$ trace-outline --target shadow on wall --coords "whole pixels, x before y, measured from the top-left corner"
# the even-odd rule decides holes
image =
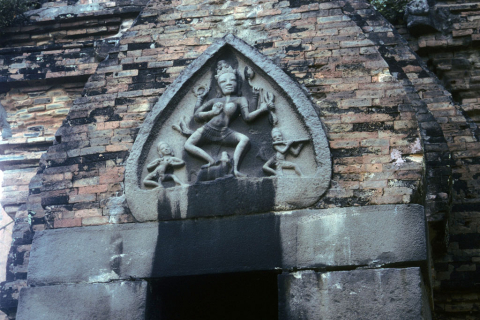
[[[13,223],[14,221],[5,211],[1,205],[0,206],[0,260],[0,282],[6,281],[6,273],[7,261],[10,248],[12,240],[12,233],[14,225]],[[0,198],[3,191],[3,178],[4,176],[3,171],[0,171]],[[0,315],[0,320],[2,319]]]
[[[151,283],[152,288],[148,320],[167,319],[178,320],[191,319],[204,320],[229,319],[234,320],[239,319],[263,320],[278,319],[277,276],[276,272],[252,272],[248,273],[238,273],[165,278],[156,280]]]
[[[6,272],[8,255],[12,240],[13,221],[1,207],[0,226],[0,282],[6,281]],[[0,320],[7,320],[6,315],[0,311]],[[3,173],[0,173],[1,180],[3,180]]]
[[[7,261],[8,255],[12,240],[13,221],[1,207],[0,230],[0,282],[5,281],[6,279],[6,273]]]

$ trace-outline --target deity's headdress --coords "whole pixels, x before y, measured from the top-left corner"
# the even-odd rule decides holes
[[[218,79],[222,74],[231,73],[236,74],[235,69],[234,69],[224,60],[220,60],[217,65],[216,73],[215,78]]]

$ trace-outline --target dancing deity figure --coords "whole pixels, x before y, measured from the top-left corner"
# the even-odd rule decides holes
[[[220,91],[219,97],[210,100],[203,104],[203,100],[209,91],[207,90],[197,97],[197,104],[195,108],[194,118],[198,122],[207,122],[204,125],[191,134],[185,143],[185,150],[191,154],[209,162],[202,167],[209,167],[216,164],[215,159],[204,150],[197,146],[203,143],[216,143],[229,146],[236,146],[233,157],[234,165],[233,172],[235,176],[245,176],[238,171],[240,160],[249,142],[249,138],[246,136],[229,128],[230,122],[240,113],[243,119],[247,122],[252,121],[262,114],[273,108],[273,102],[269,104],[263,103],[255,110],[249,113],[249,104],[246,98],[238,95],[237,76],[239,73],[223,60],[218,62],[215,77],[217,81]],[[258,100],[258,93],[255,93],[257,98],[253,98],[255,106]]]

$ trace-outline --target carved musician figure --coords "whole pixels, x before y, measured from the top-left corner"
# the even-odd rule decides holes
[[[278,128],[274,128],[272,131],[273,147],[275,151],[275,155],[268,160],[263,167],[263,171],[268,174],[275,175],[283,175],[283,169],[293,169],[298,176],[302,176],[302,173],[298,165],[292,162],[286,160],[286,155],[289,153],[296,157],[298,156],[305,142],[309,141],[309,139],[291,140],[285,140],[281,132]],[[273,170],[272,167],[275,167],[276,170]]]

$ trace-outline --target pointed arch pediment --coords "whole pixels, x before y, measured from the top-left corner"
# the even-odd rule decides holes
[[[163,220],[196,217],[266,212],[274,210],[289,210],[308,207],[316,203],[329,186],[331,174],[331,159],[327,139],[321,122],[310,99],[300,86],[268,58],[241,40],[232,35],[227,35],[213,44],[186,68],[161,96],[141,126],[127,163],[125,183],[125,193],[131,212],[138,221]]]

